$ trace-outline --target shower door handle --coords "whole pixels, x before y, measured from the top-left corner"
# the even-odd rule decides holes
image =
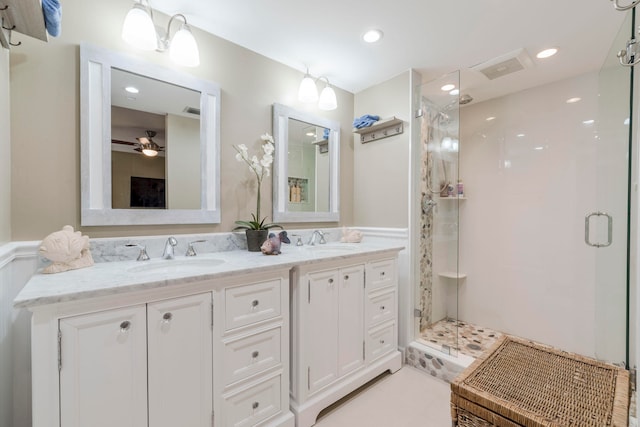
[[[590,246],[599,248],[602,247],[609,247],[612,243],[612,227],[613,219],[610,215],[605,212],[594,212],[585,216],[585,243]],[[590,241],[590,222],[592,217],[596,217],[605,216],[607,219],[607,243],[594,243]]]

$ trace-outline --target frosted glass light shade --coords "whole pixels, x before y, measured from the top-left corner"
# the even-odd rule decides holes
[[[337,107],[337,101],[335,91],[331,87],[327,85],[321,92],[318,104],[318,108],[326,111],[335,110]]]
[[[171,40],[169,50],[170,59],[177,64],[190,67],[195,67],[200,64],[199,51],[196,41],[189,27],[185,22]]]
[[[151,17],[143,5],[139,3],[135,3],[131,10],[126,15],[122,30],[122,37],[124,41],[133,46],[143,50],[154,50],[158,47],[155,27]]]
[[[299,87],[298,98],[300,102],[308,103],[312,103],[318,101],[318,94],[316,85],[313,79],[307,74],[303,79]]]

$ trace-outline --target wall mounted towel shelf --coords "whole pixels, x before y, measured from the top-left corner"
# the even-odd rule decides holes
[[[328,139],[325,139],[321,140],[312,142],[312,144],[317,145],[318,148],[320,153],[327,153],[328,151]]]
[[[21,33],[46,42],[48,38],[46,31],[41,2],[40,0],[0,0],[0,20],[2,24],[0,31],[0,43],[4,48],[8,49],[19,44],[11,41],[11,34],[13,31]]]
[[[438,273],[438,276],[449,279],[464,279],[468,276],[464,273],[447,271],[443,272]]]
[[[390,118],[381,120],[371,126],[353,130],[353,132],[360,135],[360,142],[364,144],[365,143],[403,133],[403,120],[393,117]]]

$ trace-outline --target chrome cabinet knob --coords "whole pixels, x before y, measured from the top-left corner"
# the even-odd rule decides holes
[[[257,307],[259,304],[259,300],[253,300],[251,304],[253,308]]]
[[[257,351],[253,351],[252,354],[252,358],[255,359],[259,356],[259,352]]]
[[[129,331],[129,330],[131,326],[131,322],[129,321],[122,321],[120,325],[120,331],[124,333]]]
[[[163,321],[163,323],[170,323],[170,320],[171,322],[173,316],[171,312],[166,312],[168,313],[164,313],[162,317]]]
[[[345,275],[344,278],[344,280],[349,280],[349,275]]]
[[[259,402],[253,402],[252,406],[252,410],[253,408],[254,410],[258,408],[259,406]]]

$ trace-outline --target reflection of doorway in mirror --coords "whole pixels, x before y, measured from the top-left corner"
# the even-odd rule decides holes
[[[121,209],[140,208],[131,205],[132,183],[132,177],[166,180],[165,152],[160,150],[155,157],[149,157],[141,154],[140,145],[136,138],[145,136],[147,131],[156,132],[152,139],[160,147],[165,148],[165,120],[163,115],[155,114],[113,106],[111,110],[112,121],[111,134],[111,171],[112,209]],[[166,206],[166,199],[163,205]]]

